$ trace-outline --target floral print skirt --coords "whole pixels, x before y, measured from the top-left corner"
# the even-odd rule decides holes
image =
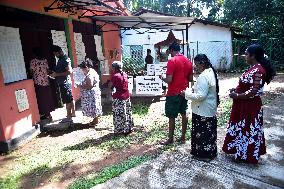
[[[216,145],[217,137],[217,120],[216,116],[212,117],[206,117],[198,115],[193,113],[192,116],[191,140],[191,154],[196,157],[203,158],[213,158],[217,156],[217,143]]]
[[[99,91],[83,89],[81,89],[81,102],[82,112],[84,116],[95,118],[102,115],[103,114],[102,110],[101,99],[101,92]]]
[[[115,99],[113,99],[112,106],[113,119],[114,129],[114,133],[118,134],[129,133],[134,125],[133,119],[132,116],[131,103],[129,97],[127,100]]]
[[[232,108],[231,115],[228,125],[227,132],[223,146],[222,150],[228,154],[234,154],[236,160],[238,160],[254,164],[258,163],[259,157],[266,153],[265,141],[263,127],[263,116],[262,103],[260,98],[254,98],[254,99],[243,101],[238,101],[234,100]]]

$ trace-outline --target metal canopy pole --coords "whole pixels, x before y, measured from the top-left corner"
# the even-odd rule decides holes
[[[188,30],[189,28],[187,23],[186,25],[186,48],[187,52],[186,55],[187,53],[187,58],[189,58],[189,50],[188,47],[189,49],[188,39],[189,35],[188,37]]]
[[[185,54],[185,50],[184,45],[185,45],[184,40],[184,30],[182,30],[182,34],[183,42],[183,47],[182,45],[183,49],[183,56]]]

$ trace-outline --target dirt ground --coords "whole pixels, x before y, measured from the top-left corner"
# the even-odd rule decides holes
[[[21,182],[21,187],[30,189],[37,188],[66,188],[75,180],[81,177],[100,170],[105,167],[127,160],[129,157],[134,156],[159,153],[159,145],[130,144],[129,147],[121,150],[110,150],[106,153],[94,155],[94,160],[87,163],[81,163],[79,159],[61,166],[57,166],[50,171],[46,172],[41,172],[35,171],[35,174],[28,174],[24,176]],[[52,132],[41,133],[40,135],[18,149],[8,154],[0,156],[0,178],[8,174],[11,170],[15,169],[14,165],[19,162],[19,158],[26,157],[33,153],[41,153],[42,149],[49,150],[56,148],[62,148],[82,142],[82,139],[91,138],[95,138],[90,142],[98,144],[112,139],[112,130],[109,124],[112,120],[108,120],[111,121],[103,124],[96,128],[91,128],[84,124],[78,125],[74,128]],[[264,102],[269,102],[270,99],[276,98],[284,93],[284,74],[279,74],[270,85],[265,86],[265,94],[263,98]],[[222,98],[225,98],[229,89],[237,85],[238,78],[235,73],[233,77],[225,76],[220,79],[220,94]],[[151,107],[147,115],[147,120],[151,120],[151,116],[157,116],[157,112],[153,113],[153,111],[160,111],[159,116],[163,116],[164,106],[165,101],[164,100],[153,103],[155,105]],[[136,135],[135,129],[131,135]]]

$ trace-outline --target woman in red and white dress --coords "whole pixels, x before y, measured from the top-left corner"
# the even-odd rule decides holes
[[[30,65],[30,71],[33,77],[38,106],[39,112],[41,116],[41,119],[47,119],[51,120],[52,118],[50,112],[54,110],[55,110],[55,104],[53,100],[53,96],[52,91],[48,77],[48,72],[49,68],[47,60],[44,58],[42,49],[40,47],[36,47],[32,49],[35,56],[35,58],[31,60]]]
[[[260,156],[266,153],[265,141],[263,127],[263,115],[262,102],[260,97],[263,92],[263,88],[265,83],[269,84],[270,82],[276,74],[271,64],[264,56],[264,49],[259,45],[254,44],[247,48],[245,56],[246,61],[251,67],[241,75],[238,86],[234,89],[230,89],[230,96],[233,100],[233,104],[229,121],[226,135],[223,147],[223,151],[228,154],[234,154],[237,162],[239,161],[248,163],[257,164]]]

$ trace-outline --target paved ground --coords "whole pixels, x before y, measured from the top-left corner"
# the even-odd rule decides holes
[[[141,189],[192,188],[224,188],[228,189],[251,188],[260,188],[264,189],[279,188],[284,188],[284,154],[283,150],[284,146],[284,94],[281,97],[264,107],[265,134],[267,145],[267,154],[262,157],[258,165],[237,164],[232,161],[233,157],[224,154],[220,150],[226,130],[224,127],[219,128],[218,133],[218,140],[219,154],[216,159],[208,163],[192,159],[190,153],[190,146],[189,142],[179,148],[178,152],[174,153],[165,153],[153,160],[145,163],[138,167],[128,170],[118,177],[114,178],[103,184],[97,186],[92,189]]]

